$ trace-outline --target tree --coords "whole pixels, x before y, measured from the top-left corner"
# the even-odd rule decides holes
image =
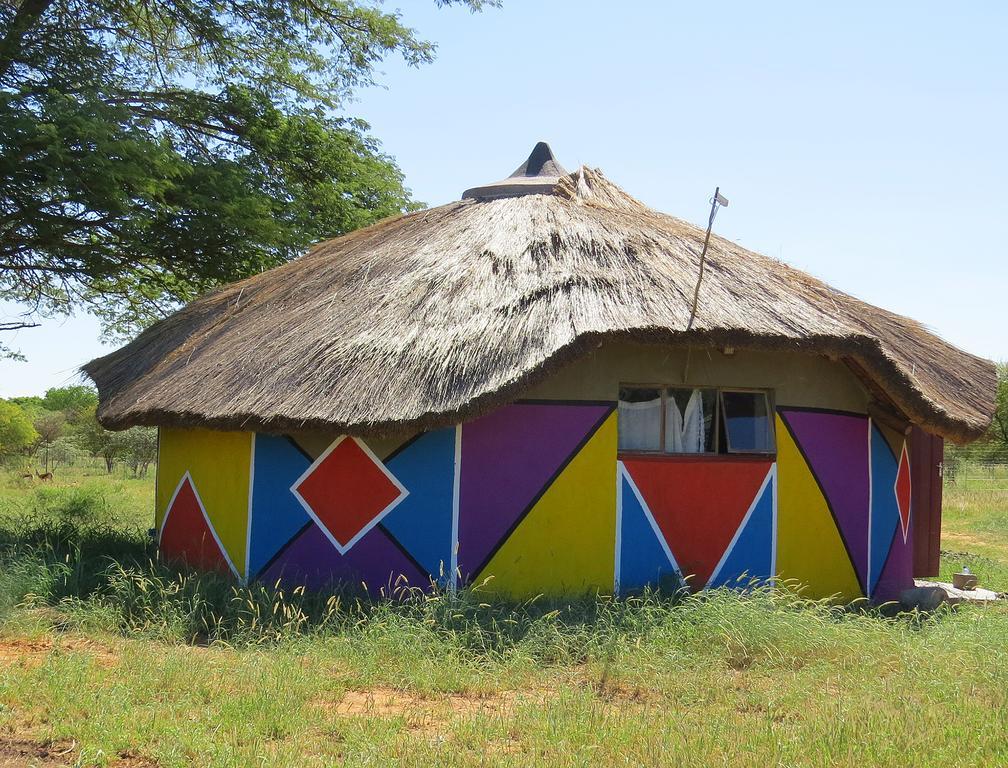
[[[46,471],[49,471],[49,450],[53,443],[64,435],[66,418],[61,412],[45,412],[35,418],[34,427],[39,437],[39,442],[45,453],[44,462]]]
[[[122,440],[124,447],[124,456],[131,468],[134,477],[144,477],[148,470],[149,465],[156,460],[158,448],[158,437],[156,428],[146,427],[134,427],[122,432]]]
[[[10,401],[0,400],[0,459],[6,458],[14,453],[27,449],[40,438],[29,417],[20,406]]]
[[[94,456],[99,456],[104,459],[107,472],[111,473],[114,469],[115,461],[125,453],[125,446],[122,432],[113,432],[102,427],[97,420],[95,407],[91,407],[82,415],[76,431],[76,439],[79,446]]]
[[[991,439],[999,443],[1004,450],[1008,450],[1008,362],[997,363],[997,375],[996,406],[990,432]]]
[[[139,0],[22,0],[0,3],[0,298],[28,304],[28,317],[86,306],[103,320],[107,334],[128,334],[210,288],[278,265],[317,240],[341,234],[412,206],[399,169],[368,133],[368,126],[339,112],[353,90],[374,83],[376,66],[387,54],[398,53],[412,66],[431,61],[435,47],[369,0]],[[435,0],[438,5],[462,4],[474,11],[497,0]]]
[[[98,396],[96,390],[92,387],[84,385],[73,385],[69,386],[48,389],[42,399],[42,405],[46,410],[63,412],[68,421],[76,422],[82,414],[96,407],[98,403]]]

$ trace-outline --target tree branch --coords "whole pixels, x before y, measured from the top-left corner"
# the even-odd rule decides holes
[[[27,32],[35,25],[54,0],[22,0],[6,32],[0,42],[0,80],[6,76],[20,51],[22,41]]]
[[[10,322],[0,322],[0,332],[6,332],[29,328],[39,327],[40,324],[36,322],[16,321]]]

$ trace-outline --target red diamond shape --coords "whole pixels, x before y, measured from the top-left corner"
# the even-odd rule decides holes
[[[901,521],[903,538],[906,544],[909,531],[911,500],[911,480],[910,469],[906,445],[904,442],[894,488]]]
[[[362,441],[344,436],[339,438],[327,448],[292,486],[291,490],[311,517],[316,521],[342,555],[348,550],[404,498],[409,493]]]

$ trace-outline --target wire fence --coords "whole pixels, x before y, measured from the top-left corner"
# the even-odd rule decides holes
[[[944,485],[966,490],[998,490],[1008,491],[1008,451],[993,452],[979,456],[963,456],[954,451],[946,451],[943,467]]]

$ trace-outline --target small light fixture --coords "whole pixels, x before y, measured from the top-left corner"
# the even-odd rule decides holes
[[[722,351],[725,356],[733,356],[735,353],[735,348],[732,346],[724,346]]]

